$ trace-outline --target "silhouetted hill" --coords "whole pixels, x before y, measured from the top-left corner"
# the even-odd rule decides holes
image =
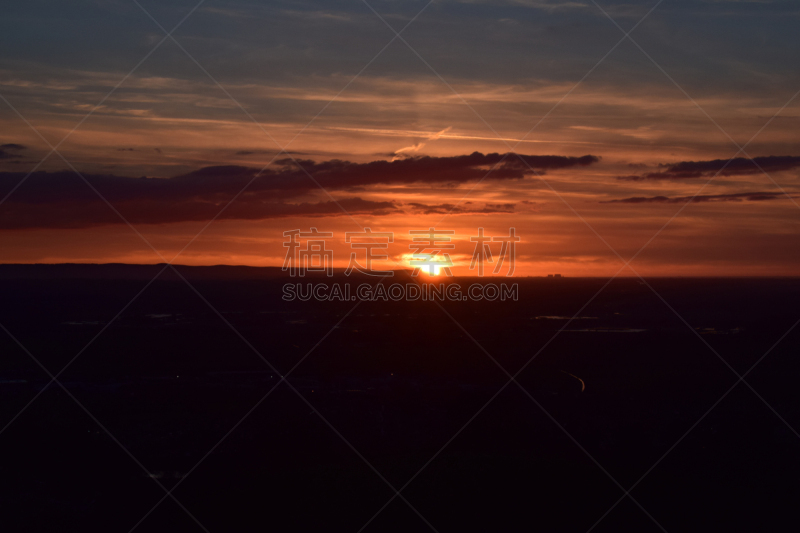
[[[0,265],[0,279],[85,279],[108,280],[151,280],[166,264],[143,265],[118,263],[100,264],[86,264],[66,263],[64,264],[10,264]],[[286,275],[279,267],[261,267],[221,265],[203,266],[174,265],[181,273],[193,279],[225,280],[248,279],[270,279]],[[178,277],[168,268],[159,277],[164,280]]]

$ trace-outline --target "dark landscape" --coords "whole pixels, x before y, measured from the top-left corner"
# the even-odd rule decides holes
[[[800,3],[796,0],[403,0],[32,0],[3,3],[0,35],[0,533],[718,533],[790,533],[800,501],[800,142]]]
[[[740,278],[618,278],[609,283],[607,278],[518,278],[520,299],[513,302],[392,302],[354,302],[281,301],[281,269],[234,267],[175,267],[188,283],[164,265],[1,265],[0,270],[0,322],[30,355],[8,335],[0,336],[0,448],[4,531],[202,531],[181,505],[210,531],[360,531],[425,531],[427,521],[439,531],[585,531],[592,527],[641,477],[641,482],[598,523],[594,531],[659,531],[646,512],[670,531],[777,531],[792,523],[800,491],[800,437],[786,425],[800,426],[796,387],[800,333],[796,328],[772,348],[799,318],[800,280]],[[175,492],[150,512],[166,493],[159,485]],[[63,386],[52,383],[39,361]]]

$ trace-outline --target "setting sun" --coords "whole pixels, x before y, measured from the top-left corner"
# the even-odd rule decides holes
[[[800,368],[800,149],[799,0],[359,0],[346,2],[222,0],[35,0],[4,3],[0,29],[0,467],[4,482],[2,523],[8,531],[258,530],[339,531],[779,531],[796,520],[800,411],[792,383]]]
[[[454,264],[448,254],[415,254],[405,254],[403,258],[406,263],[417,271],[430,276],[439,276],[442,272],[446,273]]]

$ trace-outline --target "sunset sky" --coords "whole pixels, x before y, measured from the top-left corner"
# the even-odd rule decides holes
[[[482,0],[274,2],[209,1],[89,0],[53,4],[34,0],[6,5],[0,27],[0,263],[108,262],[278,266],[284,261],[283,231],[314,228],[334,233],[335,266],[346,268],[350,251],[343,234],[367,227],[395,234],[386,269],[405,262],[412,229],[455,230],[455,273],[465,275],[479,227],[491,235],[506,235],[512,225],[523,239],[517,249],[516,275],[612,276],[649,241],[631,265],[640,275],[797,275],[800,256],[800,49],[800,2],[775,0],[614,1]]]

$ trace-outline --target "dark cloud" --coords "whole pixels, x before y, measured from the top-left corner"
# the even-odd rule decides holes
[[[375,184],[441,183],[461,183],[471,181],[521,179],[532,173],[529,166],[540,174],[552,170],[587,166],[599,161],[599,157],[590,155],[580,157],[515,155],[494,153],[485,155],[478,152],[469,155],[446,157],[432,157],[428,156],[410,157],[392,161],[375,161],[368,163],[352,163],[347,161],[335,160],[318,163],[308,160],[300,160],[299,164],[315,178],[323,187],[346,188]],[[293,162],[287,158],[275,162],[288,168]],[[488,170],[499,163],[498,167],[487,176]]]
[[[448,157],[412,157],[394,161],[376,161],[365,163],[356,163],[337,159],[319,162],[286,158],[275,161],[274,165],[259,174],[259,169],[242,166],[222,166],[206,167],[188,174],[163,180],[153,180],[149,186],[165,189],[159,194],[169,194],[168,190],[183,195],[185,188],[225,194],[239,189],[258,175],[258,179],[253,182],[249,191],[273,191],[283,197],[290,197],[323,187],[327,190],[357,190],[370,185],[389,185],[418,183],[456,184],[485,179],[490,180],[520,180],[533,173],[516,155],[490,154],[475,152],[469,155]],[[550,170],[588,166],[600,160],[597,156],[588,155],[580,157],[550,156],[520,156],[540,174]],[[499,163],[498,167],[487,176],[489,169]],[[140,191],[145,186],[137,186]]]
[[[9,159],[19,157],[19,154],[9,153],[10,152],[16,152],[27,149],[23,145],[12,143],[7,143],[0,145],[0,159]]]
[[[779,199],[787,197],[784,193],[772,192],[748,192],[744,193],[725,194],[715,195],[700,195],[693,197],[689,196],[675,197],[660,196],[650,197],[633,197],[599,202],[602,203],[619,203],[634,204],[657,203],[684,203],[690,200],[695,203],[712,202],[731,202],[754,201],[763,201]],[[795,195],[789,195],[793,198],[798,197]]]
[[[435,204],[413,203],[407,204],[413,212],[426,215],[433,214],[448,214],[452,215],[463,214],[483,214],[506,213],[513,213],[516,206],[514,203],[489,203],[483,204],[483,207],[475,207],[473,202],[466,202],[458,205],[449,203]]]
[[[167,223],[185,221],[208,220],[214,216],[236,195],[247,186],[247,190],[222,214],[223,219],[260,219],[287,216],[334,216],[342,212],[334,202],[307,203],[309,194],[318,194],[320,185],[330,192],[348,191],[351,196],[339,202],[348,212],[380,215],[398,211],[399,207],[391,202],[378,202],[352,197],[353,192],[371,185],[423,183],[460,183],[483,179],[490,167],[504,159],[500,154],[475,154],[452,157],[418,157],[390,162],[355,163],[339,160],[319,162],[305,160],[299,161],[302,171],[292,159],[282,159],[259,175],[259,169],[242,166],[215,166],[168,178],[126,177],[109,174],[85,174],[86,180],[133,223]],[[0,207],[0,228],[81,227],[120,223],[109,209],[73,171],[36,172]],[[598,157],[522,156],[538,171],[585,166],[597,161]],[[532,172],[514,155],[507,157],[487,179],[523,179]],[[513,212],[513,204],[486,204],[479,208],[466,204],[455,208],[454,213],[482,213]],[[25,173],[0,173],[0,197],[25,178]],[[449,213],[452,205],[410,205],[416,213]]]
[[[80,203],[66,201],[55,203],[27,205],[7,202],[0,211],[0,229],[82,228],[125,223],[102,200],[87,189],[89,193]],[[377,216],[400,212],[394,202],[364,200],[358,197],[339,199],[335,201],[290,203],[279,201],[236,201],[220,215],[219,219],[254,220],[300,216],[309,217],[337,216],[367,214]],[[177,203],[166,201],[131,201],[114,204],[115,208],[132,224],[165,224],[190,221],[208,221],[218,214],[225,204],[190,199]]]
[[[294,155],[308,155],[302,152],[288,151],[279,152],[267,150],[254,151],[246,150],[242,150],[240,151],[235,151],[234,155],[242,156],[257,155],[276,155],[279,153]]]
[[[195,199],[211,202],[226,201],[249,184],[245,197],[257,196],[267,200],[294,198],[320,189],[318,183],[328,190],[351,190],[377,184],[442,183],[476,181],[484,178],[489,167],[503,157],[498,154],[483,155],[477,152],[467,156],[445,157],[424,157],[391,162],[381,161],[362,163],[334,160],[318,163],[308,160],[301,160],[302,170],[290,159],[278,160],[276,164],[260,173],[258,168],[234,165],[207,167],[185,174],[168,178],[126,177],[107,174],[86,174],[86,179],[112,202],[141,201],[168,201],[175,202]],[[82,188],[74,185],[79,178],[69,171],[55,172],[36,172],[29,177],[24,186],[8,200],[23,203],[45,203],[67,201],[77,194],[81,196]],[[586,165],[598,160],[593,156],[575,158],[555,156],[527,156],[540,172],[547,169]],[[505,162],[486,179],[521,179],[530,173],[521,167],[521,162]],[[0,192],[9,190],[25,176],[20,173],[0,173]]]
[[[686,172],[682,173],[662,172],[653,172],[640,175],[632,175],[618,176],[617,180],[630,181],[663,180],[669,179],[673,180],[688,179],[703,177],[703,174],[699,172]]]
[[[668,165],[661,165],[667,168],[660,172],[653,172],[640,175],[617,176],[618,180],[635,181],[669,179],[679,180],[713,176],[718,173],[723,176],[756,174],[760,173],[762,169],[767,172],[773,172],[789,170],[800,167],[800,156],[764,156],[751,159],[745,158],[736,158],[732,160],[686,161]]]
[[[685,173],[700,172],[707,175],[719,172],[723,175],[748,174],[758,173],[762,169],[767,172],[789,170],[800,166],[800,156],[767,156],[750,159],[746,158],[736,158],[732,160],[720,160],[693,162],[682,162],[668,167],[667,171],[673,173]]]

